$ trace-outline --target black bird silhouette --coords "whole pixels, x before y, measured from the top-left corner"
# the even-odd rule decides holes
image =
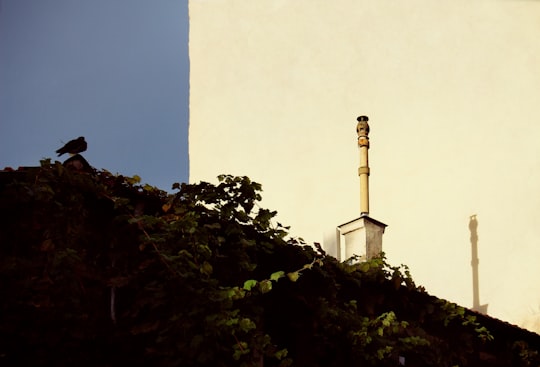
[[[84,137],[79,137],[79,138],[72,140],[67,143],[62,147],[60,149],[56,150],[56,154],[57,152],[59,157],[60,156],[65,153],[68,153],[73,155],[76,154],[86,151],[87,147],[87,142],[86,142]]]

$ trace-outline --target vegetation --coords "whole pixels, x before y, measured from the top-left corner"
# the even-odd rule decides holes
[[[106,171],[80,172],[46,160],[39,169],[19,175],[0,188],[0,210],[4,214],[0,226],[0,365],[72,366],[396,366],[401,361],[414,366],[481,366],[480,350],[488,350],[494,336],[477,320],[475,315],[456,305],[433,297],[415,285],[406,266],[392,267],[382,258],[362,263],[340,262],[324,253],[319,246],[312,247],[288,235],[288,228],[273,221],[275,212],[259,207],[261,185],[245,177],[219,176],[220,183],[174,184],[175,194],[168,194],[154,187],[139,184],[139,179],[114,175]],[[515,365],[532,365],[539,361],[537,352],[523,341],[512,341],[501,343],[500,353]]]

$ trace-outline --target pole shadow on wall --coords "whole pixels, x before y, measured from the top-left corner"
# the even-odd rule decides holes
[[[487,310],[488,304],[480,305],[479,288],[479,275],[478,240],[478,231],[477,233],[478,224],[477,215],[475,214],[470,216],[469,224],[471,247],[471,256],[472,254],[471,263],[472,268],[473,290],[473,305],[472,310],[479,312],[483,314],[487,314]]]

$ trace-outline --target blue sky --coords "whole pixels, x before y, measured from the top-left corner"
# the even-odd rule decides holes
[[[188,23],[188,1],[182,0],[0,0],[0,167],[37,166],[42,158],[56,158],[54,151],[65,142],[82,135],[88,141],[88,150],[83,154],[93,167],[131,176],[137,174],[144,182],[169,191],[173,182],[187,182],[189,169],[188,148],[189,90]]]

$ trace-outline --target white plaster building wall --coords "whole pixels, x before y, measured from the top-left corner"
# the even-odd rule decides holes
[[[478,214],[480,289],[480,302],[489,304],[490,315],[532,328],[540,319],[540,194],[540,36],[540,2],[523,1],[445,1],[413,0],[402,2],[379,0],[277,0],[269,1],[237,0],[190,0],[190,48],[191,70],[190,123],[190,181],[213,180],[220,173],[247,175],[264,185],[262,205],[279,211],[279,221],[292,226],[292,233],[309,241],[322,241],[323,233],[359,216],[358,159],[355,128],[357,115],[370,116],[370,216],[389,225],[384,235],[383,248],[392,264],[408,264],[416,282],[435,295],[468,306],[472,305],[472,282],[468,220],[470,214]]]

